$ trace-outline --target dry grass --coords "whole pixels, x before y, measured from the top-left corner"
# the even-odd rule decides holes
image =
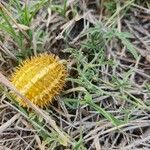
[[[121,2],[100,0],[102,1],[93,0],[81,1],[69,0],[62,3],[59,1],[54,1],[49,5],[50,1],[44,0],[42,1],[21,1],[21,12],[15,6],[16,3],[8,6],[8,1],[2,2],[0,18],[1,23],[0,28],[0,63],[2,75],[0,77],[0,81],[6,86],[1,86],[0,113],[0,149],[28,150],[41,149],[39,150],[56,149],[91,150],[96,149],[109,150],[119,149],[123,150],[136,149],[149,149],[150,145],[150,131],[149,127],[150,121],[150,32],[150,3],[147,1],[123,1]],[[49,53],[54,53],[67,60],[68,71],[70,74],[65,91],[61,95],[54,104],[42,110],[35,106],[17,91],[13,85],[7,80],[15,67],[24,59],[31,56],[45,51]],[[8,89],[13,90],[31,106],[31,111],[21,108],[11,97],[8,92]],[[8,22],[5,18],[4,14],[8,17]],[[25,11],[25,15],[20,13]],[[32,16],[30,21],[30,15]]]

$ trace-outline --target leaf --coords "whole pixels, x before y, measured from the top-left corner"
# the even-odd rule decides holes
[[[115,31],[115,35],[119,38],[124,45],[125,46],[126,46],[128,51],[133,55],[136,60],[138,59],[138,53],[135,48],[133,44],[127,39],[130,38],[131,38],[131,34],[126,32],[122,32],[120,33],[117,31]]]
[[[88,93],[86,93],[85,97],[84,97],[86,101],[89,105],[89,106],[94,108],[96,110],[101,114],[113,124],[116,126],[120,125],[124,123],[122,120],[119,120],[109,113],[102,108],[97,105],[93,102],[92,101],[92,96]]]
[[[27,26],[22,24],[17,23],[17,27],[14,23],[13,28],[18,28],[18,27],[22,29],[23,30],[27,30],[31,29]]]
[[[127,48],[132,55],[133,55],[135,59],[138,59],[138,54],[134,47],[127,39],[123,39],[122,42]]]

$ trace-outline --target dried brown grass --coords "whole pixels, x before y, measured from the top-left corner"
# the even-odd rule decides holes
[[[54,130],[64,137],[63,139],[67,137],[67,143],[72,143],[72,139],[78,139],[82,136],[85,147],[90,150],[94,149],[98,150],[119,149],[125,150],[132,149],[148,149],[150,145],[149,125],[150,123],[149,110],[144,110],[137,109],[132,112],[135,119],[128,123],[115,127],[109,122],[104,119],[94,110],[87,105],[80,106],[76,109],[69,109],[62,100],[58,98],[58,101],[56,105],[50,106],[51,112],[46,112],[37,108],[31,104],[29,104],[35,111],[45,119],[46,125],[52,131]],[[150,12],[147,3],[142,6],[138,4],[132,4],[131,9],[124,14],[123,15],[118,12],[116,21],[117,23],[116,28],[120,31],[127,31],[133,34],[130,40],[140,55],[139,59],[136,60],[127,52],[126,47],[121,45],[118,41],[114,40],[108,45],[106,45],[107,49],[107,59],[114,58],[119,64],[119,69],[115,68],[113,71],[116,76],[120,77],[124,71],[133,68],[134,71],[130,78],[133,82],[134,88],[128,92],[133,94],[137,97],[142,97],[144,103],[150,99],[150,93],[146,93],[144,87],[144,83],[150,81],[150,69],[149,65],[150,61],[150,17],[149,19]],[[66,15],[70,15],[75,4],[79,7],[78,14],[74,17],[69,19],[63,18],[60,14],[45,10],[44,8],[38,13],[36,18],[33,21],[32,29],[33,33],[33,44],[34,54],[37,55],[37,45],[36,41],[37,31],[43,29],[46,36],[43,40],[43,50],[45,51],[52,52],[59,55],[63,58],[68,58],[68,54],[61,53],[62,49],[66,48],[66,44],[64,37],[65,32],[67,31],[69,41],[67,44],[71,47],[80,48],[80,44],[86,39],[83,34],[89,27],[95,25],[98,21],[99,23],[108,22],[110,27],[113,23],[108,21],[106,16],[110,13],[104,10],[104,0],[102,0],[100,4],[97,0],[89,1],[79,1],[69,0],[67,3],[68,10]],[[4,91],[2,90],[0,104],[0,144],[3,149],[13,149],[17,150],[26,149],[26,150],[33,149],[48,149],[48,147],[44,145],[41,139],[31,124],[11,103],[7,98]],[[9,77],[9,75],[12,71],[14,64],[16,51],[11,51],[10,48],[14,43],[10,37],[2,31],[0,31],[5,40],[0,43],[1,54],[0,57],[0,64],[2,72],[5,76]],[[117,110],[111,109],[116,113],[120,113],[117,107],[121,108],[126,107],[126,103],[114,100],[110,101],[109,96],[101,96],[95,95],[94,102],[107,108],[111,108],[113,106]],[[102,78],[106,81],[109,80],[109,68],[105,67],[100,70],[104,75]],[[77,88],[72,85],[72,89],[69,89],[65,94],[74,93],[78,91],[84,91],[84,87]],[[7,86],[14,89],[4,76],[1,76],[1,81]],[[73,60],[69,60],[69,65],[74,64]],[[22,97],[19,92],[15,89],[18,95]],[[26,103],[30,103],[28,99]],[[65,149],[64,147],[59,149]]]

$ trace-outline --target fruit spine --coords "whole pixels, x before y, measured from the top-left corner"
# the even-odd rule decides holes
[[[38,106],[41,107],[47,106],[53,99],[56,95],[60,93],[65,83],[65,80],[67,76],[67,72],[65,66],[61,63],[60,59],[56,56],[54,55],[42,54],[40,55],[32,58],[25,61],[16,69],[11,78],[12,83],[13,83],[20,92],[22,94],[27,98],[33,103]],[[24,107],[27,107],[27,105],[23,100],[16,96],[16,99],[19,103],[21,105]]]

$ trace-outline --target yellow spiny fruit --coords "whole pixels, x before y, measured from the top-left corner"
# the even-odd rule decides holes
[[[65,80],[67,76],[67,72],[65,67],[57,56],[54,55],[42,54],[41,55],[34,57],[23,62],[15,71],[11,78],[12,83],[13,83],[20,92],[23,95],[27,98],[33,103],[38,106],[41,107],[47,106],[52,100],[62,89],[65,83]],[[16,96],[16,99],[19,103],[21,105],[24,107],[27,107],[27,104],[20,98]]]

